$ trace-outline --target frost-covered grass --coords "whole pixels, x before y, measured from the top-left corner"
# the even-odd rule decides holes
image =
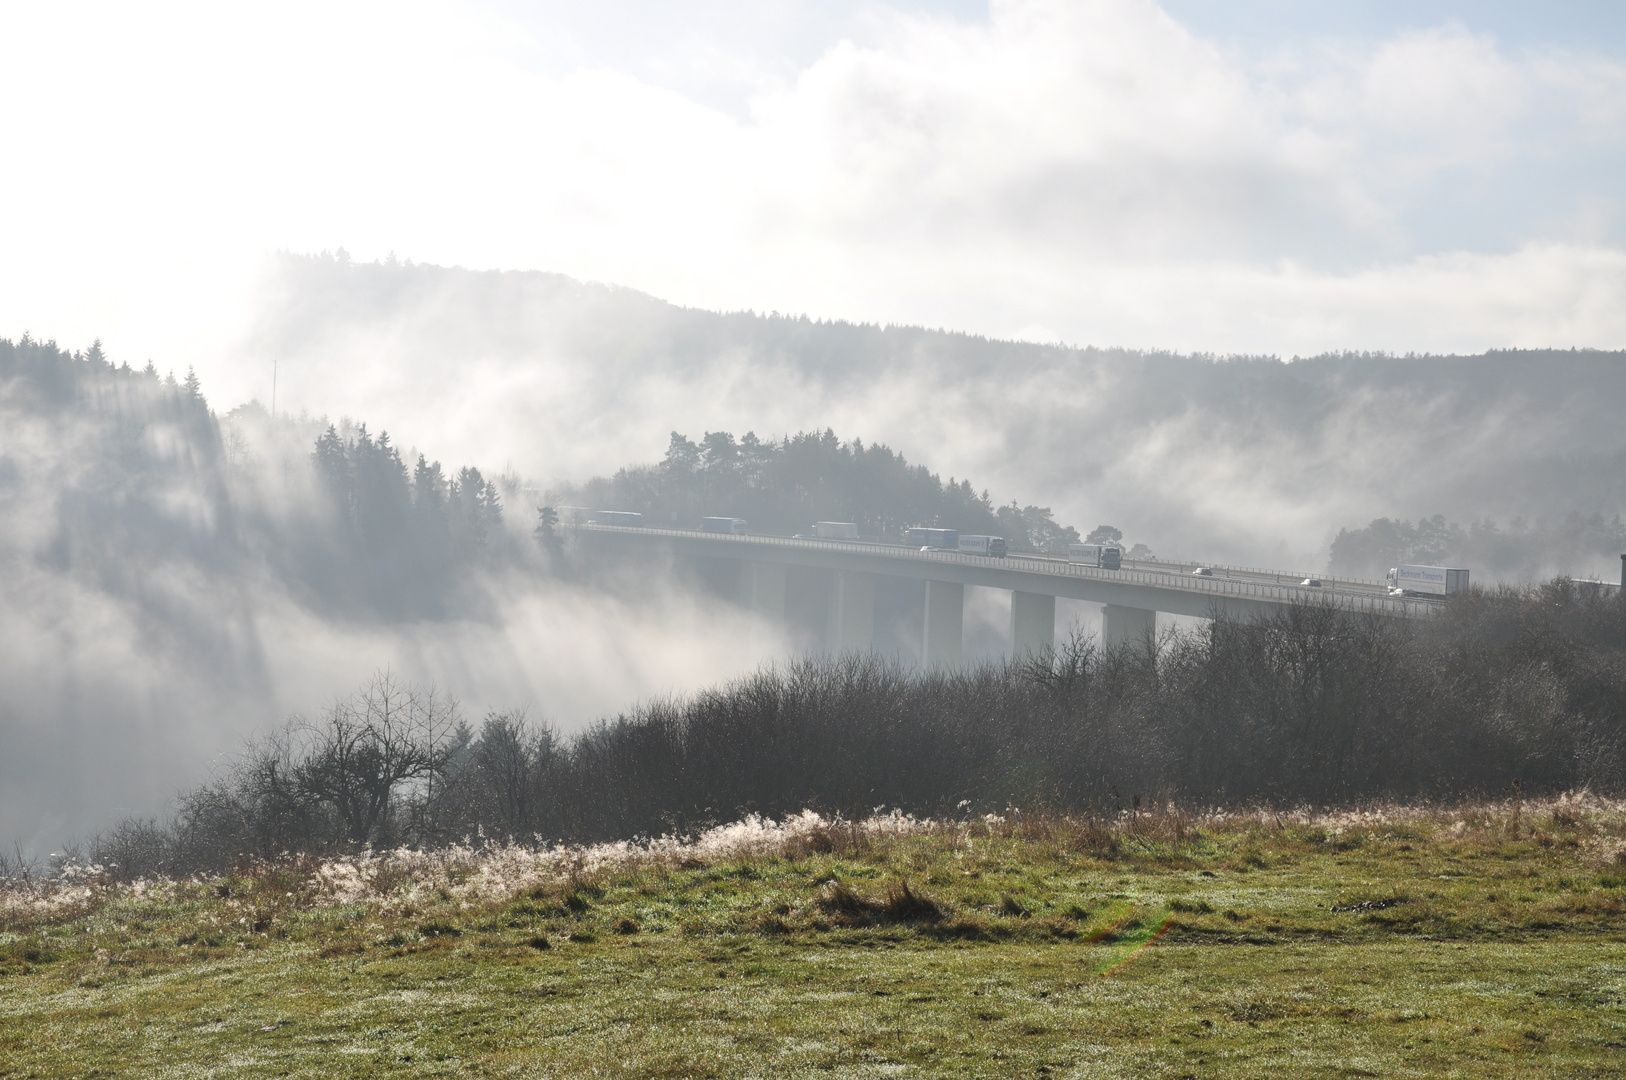
[[[551,849],[478,846],[249,867],[220,879],[116,884],[90,867],[44,885],[17,883],[0,891],[0,1076],[342,1075],[705,1076],[1615,1076],[1626,1053],[1626,804],[1580,796],[1536,803],[1314,812],[1192,815],[1168,808],[1103,820],[1011,816],[943,823],[892,815],[845,823],[806,813],[778,823],[752,818],[690,839]]]

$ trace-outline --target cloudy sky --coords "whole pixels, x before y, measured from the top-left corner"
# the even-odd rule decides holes
[[[0,75],[0,335],[106,340],[116,356],[199,369],[222,407],[264,391],[241,344],[265,253],[345,248],[356,257],[558,271],[708,308],[773,310],[1087,344],[1300,354],[1330,349],[1475,350],[1501,345],[1626,346],[1626,7],[1596,3],[1268,0],[898,0],[645,0],[223,4],[19,3],[0,3]]]

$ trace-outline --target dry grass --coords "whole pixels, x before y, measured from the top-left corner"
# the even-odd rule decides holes
[[[1326,811],[1191,812],[1161,804],[1106,818],[1010,813],[957,822],[892,815],[847,822],[805,813],[780,822],[751,819],[688,838],[546,850],[494,845],[253,864],[214,878],[120,884],[88,867],[47,882],[8,884],[0,898],[0,1073],[19,1076],[116,1075],[967,1076],[1346,1076],[1351,1075],[1610,1076],[1626,1039],[1626,803],[1580,794],[1556,799]]]

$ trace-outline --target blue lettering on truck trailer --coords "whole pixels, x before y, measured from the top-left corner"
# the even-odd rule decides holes
[[[1111,545],[1072,543],[1068,547],[1068,557],[1071,562],[1112,570],[1121,569],[1121,549]]]
[[[958,539],[958,548],[961,553],[983,555],[1003,558],[1007,553],[1007,546],[1003,537],[980,535],[960,535]]]
[[[1447,596],[1466,591],[1469,586],[1469,573],[1468,569],[1406,564],[1391,569],[1386,576],[1390,585],[1401,592],[1433,596]]]

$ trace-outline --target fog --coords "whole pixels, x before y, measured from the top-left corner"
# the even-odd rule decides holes
[[[490,550],[509,554],[470,564],[447,583],[395,579],[385,595],[328,589],[323,568],[355,573],[333,557],[301,558],[330,544],[334,526],[321,520],[308,436],[323,426],[307,417],[271,422],[262,409],[240,409],[217,425],[203,402],[158,379],[103,367],[54,386],[48,374],[0,379],[0,680],[8,690],[0,704],[0,834],[38,852],[128,814],[162,816],[172,794],[293,713],[313,713],[380,669],[450,692],[473,724],[489,709],[517,708],[568,729],[642,699],[691,690],[783,653],[780,631],[664,576],[570,582],[546,573],[529,535],[534,509],[516,502]],[[418,615],[390,604],[416,594]],[[288,529],[314,541],[300,549]]]
[[[1626,157],[1626,49],[1619,19],[1549,4],[1537,20],[1503,5],[1258,5],[1145,0],[533,2],[450,0],[133,7],[95,1],[0,10],[12,54],[0,69],[0,138],[20,159],[0,177],[0,338],[20,367],[0,382],[0,832],[39,852],[124,814],[154,814],[253,734],[320,707],[382,668],[452,693],[468,719],[516,706],[567,731],[656,695],[692,693],[805,644],[674,572],[570,574],[531,540],[536,502],[662,455],[672,433],[858,438],[1083,531],[1108,523],[1165,558],[1368,575],[1399,551],[1475,559],[1476,582],[1612,573],[1625,505],[1626,262],[1619,176]],[[435,462],[436,533],[390,503],[369,526],[312,459],[327,427],[375,467]],[[967,593],[967,655],[1002,653],[1009,597],[976,588]],[[1093,606],[1061,604],[1061,624],[1098,627]],[[501,492],[501,527],[469,508]],[[85,355],[72,376],[48,341]]]
[[[771,436],[830,427],[844,437],[884,442],[947,476],[968,477],[999,499],[1044,505],[1081,531],[1108,522],[1161,555],[1310,571],[1324,569],[1333,533],[1381,517],[1511,521],[1626,511],[1626,431],[1616,421],[1626,390],[1620,354],[1533,351],[1461,356],[1228,357],[1053,347],[902,327],[861,326],[746,313],[723,315],[682,308],[634,291],[539,273],[492,273],[286,255],[268,265],[248,353],[267,375],[274,359],[288,407],[363,412],[473,461],[500,463],[549,485],[660,458],[673,428],[695,437],[710,429]],[[1540,569],[1578,574],[1594,568],[1554,563]]]
[[[442,687],[474,722],[488,709],[519,707],[568,731],[654,696],[689,693],[806,645],[676,574],[647,572],[624,581],[551,576],[528,533],[546,490],[659,459],[671,432],[754,431],[766,439],[811,429],[887,444],[947,477],[966,477],[997,499],[1049,506],[1063,525],[1112,524],[1161,555],[1319,573],[1335,532],[1385,517],[1535,524],[1578,513],[1609,519],[1626,509],[1626,431],[1616,421],[1626,397],[1620,354],[1542,351],[1456,356],[1227,357],[1066,348],[932,331],[681,308],[636,291],[540,273],[489,273],[388,261],[360,264],[341,254],[277,256],[265,265],[241,362],[276,371],[277,418],[257,401],[219,414],[181,385],[109,368],[45,404],[17,380],[4,401],[3,670],[8,751],[0,768],[0,828],[40,849],[124,814],[162,814],[169,795],[290,714],[314,711],[380,668]],[[330,415],[344,438],[389,432],[409,469],[421,448],[451,476],[466,462],[502,480],[506,506],[493,560],[460,563],[448,579],[337,550],[311,452]],[[1524,551],[1507,576],[1609,573],[1608,528],[1585,546]],[[1008,597],[974,589],[967,595],[967,658],[993,658],[1007,648]],[[1100,619],[1091,605],[1062,605],[1059,623],[1093,633]]]

